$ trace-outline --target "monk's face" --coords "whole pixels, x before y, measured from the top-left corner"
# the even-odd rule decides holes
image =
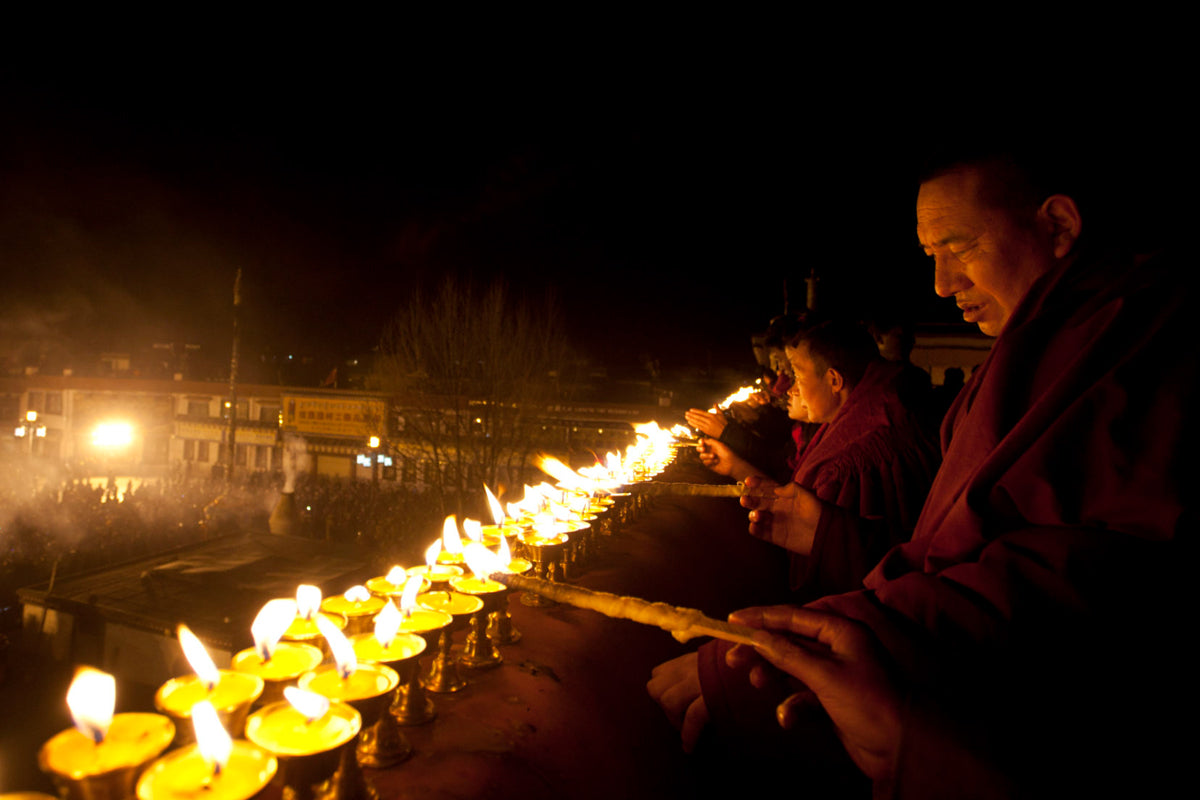
[[[787,348],[787,353],[795,378],[794,382],[789,390],[789,412],[793,403],[798,401],[798,411],[804,414],[806,419],[813,422],[822,423],[832,420],[841,406],[843,399],[839,393],[834,390],[832,369],[822,369],[810,356],[807,345],[802,342],[797,348]]]
[[[1003,195],[995,182],[1004,180],[1002,168],[995,166],[962,168],[924,183],[920,188],[917,205],[917,234],[923,248],[935,261],[935,290],[940,297],[954,297],[966,323],[977,323],[983,334],[999,336],[1014,309],[1038,277],[1050,269],[1054,261],[1054,243],[1038,231],[1038,208],[1022,208],[993,199]]]
[[[788,367],[793,376],[793,381],[787,392],[787,403],[788,417],[792,420],[798,422],[806,422],[810,421],[808,410],[801,397],[795,376],[792,358],[795,349],[788,347],[785,352],[789,363]]]

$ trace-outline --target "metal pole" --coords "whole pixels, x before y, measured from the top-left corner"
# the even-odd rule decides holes
[[[229,415],[227,431],[227,458],[226,483],[232,485],[234,476],[236,445],[237,413],[237,384],[239,349],[240,284],[243,270],[239,267],[236,273],[233,294],[233,332],[230,368]]]

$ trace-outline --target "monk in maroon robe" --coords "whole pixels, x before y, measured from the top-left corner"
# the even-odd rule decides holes
[[[785,348],[795,379],[789,391],[789,414],[794,418],[820,424],[804,447],[797,453],[792,480],[823,500],[862,516],[882,520],[867,539],[857,537],[852,548],[858,566],[841,565],[835,573],[825,574],[820,567],[828,559],[822,551],[840,549],[842,544],[822,536],[815,554],[782,538],[774,541],[792,553],[791,587],[797,602],[855,588],[889,548],[909,539],[941,459],[936,445],[926,433],[916,409],[903,394],[903,366],[882,360],[866,327],[852,323],[830,320],[796,336]],[[719,442],[701,441],[700,459],[718,472],[743,481],[750,476],[769,477]]]
[[[892,550],[867,578],[864,590],[819,599],[808,610],[749,610],[734,617],[781,633],[763,634],[759,650],[793,679],[789,698],[777,710],[770,692],[741,681],[720,662],[700,665],[705,699],[690,699],[687,679],[651,692],[687,726],[708,718],[726,730],[777,713],[811,737],[830,721],[841,743],[881,796],[1083,795],[1114,788],[1150,796],[1172,789],[1191,755],[1179,727],[1194,725],[1195,690],[1177,623],[1197,605],[1185,579],[1194,562],[1197,508],[1182,483],[1186,463],[1197,453],[1197,362],[1192,307],[1197,296],[1195,273],[1167,256],[1136,258],[1100,247],[1101,236],[1082,238],[1083,216],[1074,200],[1003,160],[985,159],[948,165],[929,174],[918,197],[918,235],[935,262],[935,289],[956,299],[965,320],[1000,338],[953,405],[942,428],[944,460],[910,543]],[[751,509],[751,529],[762,537],[804,542],[835,534],[847,544],[864,539],[872,525],[792,485],[761,485],[742,501]],[[821,568],[833,573],[854,563],[850,553],[827,553]],[[751,664],[740,647],[727,660],[744,672]],[[756,665],[749,673],[761,688],[770,675]]]

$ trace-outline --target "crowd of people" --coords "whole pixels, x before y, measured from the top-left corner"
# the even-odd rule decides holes
[[[751,646],[715,642],[655,668],[647,689],[681,732],[684,747],[818,796],[852,796],[857,790],[885,797],[1072,796],[1133,791],[1151,796],[1186,785],[1187,735],[1195,708],[1181,623],[1194,606],[1186,579],[1196,538],[1196,509],[1181,481],[1196,434],[1197,353],[1187,316],[1196,277],[1166,250],[1143,252],[1109,222],[1102,185],[1059,140],[977,139],[966,146],[946,147],[925,164],[917,196],[917,238],[934,263],[934,290],[995,341],[990,354],[951,401],[934,440],[930,425],[938,399],[918,373],[896,356],[864,327],[838,320],[800,319],[770,342],[768,392],[725,415],[693,409],[687,420],[704,437],[699,456],[714,472],[744,482],[749,534],[785,548],[793,557],[789,604],[740,610],[731,621],[761,629]]]
[[[247,472],[232,483],[219,479],[188,479],[178,476],[132,484],[110,483],[97,485],[82,480],[33,483],[23,463],[4,465],[4,479],[0,483],[0,580],[0,606],[15,613],[17,588],[49,581],[51,575],[64,576],[154,554],[211,537],[246,532],[265,533],[269,528],[269,517],[280,497],[282,476]],[[361,546],[374,556],[412,559],[412,554],[440,530],[441,517],[435,505],[411,493],[365,482],[302,474],[295,486],[296,535]]]

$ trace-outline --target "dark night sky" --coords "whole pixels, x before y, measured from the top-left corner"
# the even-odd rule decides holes
[[[247,347],[328,351],[372,347],[388,317],[419,287],[450,271],[485,281],[499,274],[520,292],[551,288],[564,312],[572,343],[598,361],[614,363],[651,351],[667,366],[748,359],[746,336],[782,309],[785,280],[795,302],[803,301],[803,276],[815,266],[828,302],[864,313],[883,302],[902,305],[923,321],[955,321],[953,304],[933,297],[930,266],[915,247],[911,174],[928,131],[946,122],[917,104],[900,85],[863,90],[851,81],[806,85],[787,74],[663,74],[636,82],[593,80],[564,91],[499,79],[464,90],[378,73],[264,70],[223,74],[197,70],[159,74],[134,66],[63,75],[6,74],[0,152],[0,261],[10,286],[0,302],[0,343],[7,349],[33,335],[119,350],[148,339],[198,341],[219,351],[228,349],[230,289],[236,267],[243,268]],[[627,323],[619,334],[598,333],[612,320]]]

